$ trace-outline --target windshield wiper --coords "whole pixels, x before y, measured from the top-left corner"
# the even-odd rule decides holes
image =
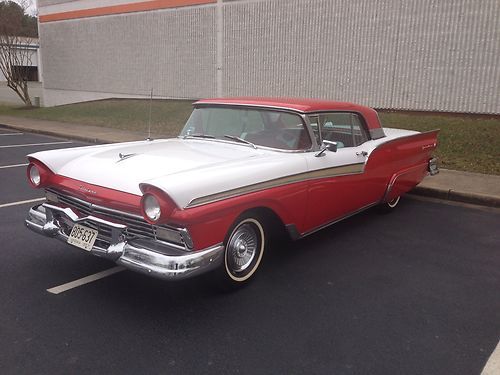
[[[224,137],[244,143],[250,145],[255,149],[257,149],[257,146],[253,143],[242,138],[233,135],[229,135],[225,134]]]
[[[200,138],[211,139],[215,139],[215,136],[211,135],[203,134],[199,133],[196,133],[192,134],[185,134],[183,138],[185,139],[189,137]]]

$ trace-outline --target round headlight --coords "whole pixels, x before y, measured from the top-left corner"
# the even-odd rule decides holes
[[[34,165],[31,165],[30,169],[29,170],[29,177],[31,181],[34,186],[38,186],[39,185],[41,181],[40,172],[38,168]]]
[[[149,194],[147,194],[144,198],[143,202],[143,206],[144,212],[149,219],[153,221],[157,221],[160,217],[161,213],[160,203],[158,201],[153,195]]]

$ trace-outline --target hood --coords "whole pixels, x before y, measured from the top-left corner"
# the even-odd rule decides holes
[[[208,140],[180,139],[171,139],[123,143],[38,152],[27,156],[40,160],[56,174],[92,184],[137,195],[142,195],[139,184],[148,183],[165,190],[180,207],[184,207],[190,200],[201,194],[208,194],[227,187],[228,183],[221,180],[231,180],[238,185],[238,174],[247,169],[249,173],[256,173],[251,166],[275,165],[273,160],[282,158],[284,153],[267,150],[255,149],[248,146],[221,141]]]

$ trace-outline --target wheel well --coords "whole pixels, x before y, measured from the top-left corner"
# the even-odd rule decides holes
[[[275,239],[290,238],[287,232],[284,224],[280,217],[271,209],[267,207],[256,207],[247,210],[243,212],[240,216],[257,216],[262,219],[268,236]]]

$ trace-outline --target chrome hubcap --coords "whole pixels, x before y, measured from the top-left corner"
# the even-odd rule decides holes
[[[389,207],[394,208],[398,203],[400,199],[400,196],[397,197],[390,202],[388,202]]]
[[[231,237],[227,246],[227,258],[229,269],[236,273],[241,272],[248,268],[256,256],[258,243],[258,235],[253,225],[246,223],[237,228]]]

